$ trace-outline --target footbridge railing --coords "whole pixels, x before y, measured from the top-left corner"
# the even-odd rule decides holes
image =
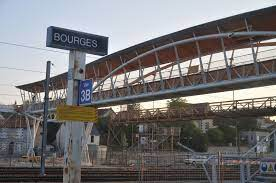
[[[117,112],[115,118],[113,118],[113,124],[128,123],[134,123],[169,122],[173,122],[189,120],[202,119],[210,119],[221,116],[226,117],[232,118],[246,116],[271,116],[276,115],[276,97],[275,96],[271,97],[257,98],[238,100],[209,103],[194,104],[190,104],[186,107],[172,108],[160,108],[139,110],[135,110],[123,111]]]

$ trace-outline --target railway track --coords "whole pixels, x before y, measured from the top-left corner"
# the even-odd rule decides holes
[[[119,169],[111,168],[83,168],[82,173],[81,182],[125,182],[142,180],[143,181],[159,181],[164,180],[168,181],[193,180],[207,180],[204,170],[201,168],[173,169],[169,168],[165,169],[145,169],[142,171],[134,170],[130,170],[126,168],[117,168]],[[10,168],[4,167],[0,167],[0,182],[63,182],[63,168],[46,168],[46,176],[40,176],[39,172],[39,168],[25,168],[21,167],[16,168],[14,167]],[[239,179],[239,172],[234,169],[226,171],[228,176],[232,179]]]

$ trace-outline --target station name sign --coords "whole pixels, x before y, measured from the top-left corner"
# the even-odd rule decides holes
[[[71,50],[76,50],[91,54],[103,56],[108,54],[108,37],[101,36],[82,32],[66,29],[52,26],[47,28],[47,37],[46,46],[49,47],[62,49]]]

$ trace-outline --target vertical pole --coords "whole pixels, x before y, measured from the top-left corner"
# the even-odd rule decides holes
[[[45,154],[47,139],[47,120],[48,112],[49,94],[49,90],[50,74],[51,62],[49,61],[47,61],[46,75],[46,79],[44,85],[45,90],[44,101],[44,105],[43,122],[43,126],[41,136],[42,134],[42,140],[41,163],[40,175],[43,176],[45,175]],[[32,127],[35,128],[35,126]],[[35,132],[34,133],[35,135]]]
[[[250,181],[251,177],[250,163],[247,163],[246,166],[247,172],[246,176],[247,174],[247,179],[245,180]]]
[[[241,159],[240,168],[240,181],[241,183],[245,183],[245,178],[244,165],[243,159]]]
[[[218,161],[218,166],[217,164],[218,168],[218,174],[217,178],[219,183],[221,182],[221,165],[220,167],[221,163],[221,159],[220,156],[221,158],[220,150],[217,155]]]
[[[238,129],[238,136],[237,134],[238,140],[238,153],[240,156],[241,151],[240,150],[240,131]]]
[[[81,183],[81,160],[82,144],[83,136],[84,122],[74,122],[68,121],[70,122],[66,122],[65,127],[66,131],[65,136],[64,162],[63,177],[63,183]],[[79,80],[85,79],[85,53],[77,51],[70,51],[69,58],[68,82],[67,99],[67,105],[78,105],[78,90]]]
[[[212,163],[211,168],[212,166],[212,183],[218,183],[218,179],[217,174],[216,167],[215,163]]]
[[[171,151],[172,153],[174,149],[173,144],[174,146],[174,131],[173,127],[169,128],[171,129]]]
[[[132,133],[131,142],[132,140],[131,144],[131,147],[133,147],[134,141],[133,132],[134,134],[133,124],[131,124],[132,130],[131,128]]]
[[[276,135],[274,132],[273,137],[273,151],[272,156],[275,157],[276,157]]]
[[[236,125],[235,124],[236,127],[235,132],[236,130],[235,136],[236,134],[235,142],[236,140],[235,144],[236,142],[236,149],[238,154],[239,154],[238,141],[238,132],[237,121],[235,121]]]

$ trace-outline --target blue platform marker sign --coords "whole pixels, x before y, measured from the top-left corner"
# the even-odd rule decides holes
[[[261,167],[259,168],[261,168],[261,172],[266,172],[268,168],[267,164],[265,163],[261,163]]]
[[[80,81],[79,86],[79,104],[81,105],[86,104],[90,104],[92,101],[92,89],[93,83],[91,79],[87,79],[89,80],[84,80]]]

